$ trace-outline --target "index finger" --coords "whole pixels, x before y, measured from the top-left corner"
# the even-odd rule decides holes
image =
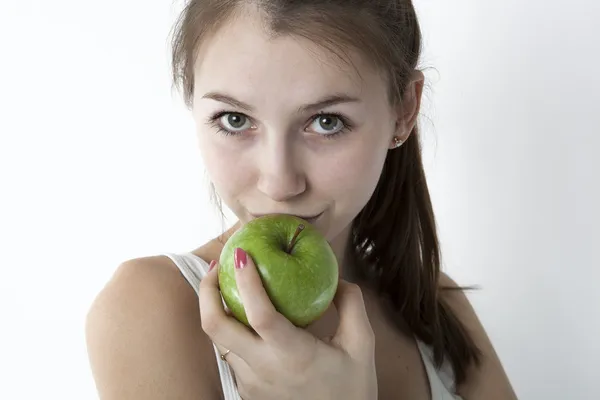
[[[226,348],[248,362],[253,355],[260,347],[260,340],[242,324],[226,313],[218,284],[217,268],[215,267],[201,280],[198,295],[199,300],[200,316],[202,327],[206,334],[215,342]]]
[[[264,340],[273,344],[277,347],[290,351],[294,346],[298,346],[303,339],[307,339],[305,332],[295,327],[285,316],[278,312],[269,297],[263,285],[262,280],[250,255],[246,253],[243,249],[235,248],[236,270],[236,282],[238,290],[244,306],[245,313],[249,323],[254,329]]]

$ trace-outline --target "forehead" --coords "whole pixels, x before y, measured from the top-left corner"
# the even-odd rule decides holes
[[[306,39],[290,35],[270,36],[264,28],[265,23],[259,15],[248,14],[241,17],[237,17],[225,25],[200,47],[195,66],[195,85],[197,93],[226,88],[235,91],[238,96],[252,97],[259,88],[262,94],[271,87],[274,96],[284,94],[300,98],[311,98],[317,95],[338,92],[364,97],[370,93],[380,95],[381,91],[385,92],[384,81],[379,73],[357,53],[343,53],[350,57],[343,61],[333,52]]]

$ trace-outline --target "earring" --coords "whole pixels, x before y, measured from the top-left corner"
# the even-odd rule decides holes
[[[399,148],[405,142],[398,137],[394,137],[393,140],[393,147],[395,148]]]

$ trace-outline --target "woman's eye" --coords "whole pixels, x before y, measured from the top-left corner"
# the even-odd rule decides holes
[[[311,130],[319,134],[325,135],[329,135],[337,133],[344,129],[345,125],[341,118],[337,116],[333,115],[327,115],[323,114],[316,117],[311,124]]]
[[[251,123],[246,115],[235,113],[227,113],[220,116],[219,121],[221,126],[228,131],[235,132],[241,132],[247,130],[251,128]]]

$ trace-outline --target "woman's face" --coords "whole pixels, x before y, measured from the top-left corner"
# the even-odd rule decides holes
[[[243,223],[263,214],[282,213],[297,215],[310,220],[332,243],[344,233],[371,196],[378,182],[386,156],[395,134],[397,116],[387,99],[385,82],[379,74],[358,58],[353,60],[356,69],[340,63],[334,56],[311,42],[291,36],[269,39],[262,29],[259,17],[246,16],[223,28],[201,48],[195,68],[194,115],[200,147],[209,176],[222,200]]]

